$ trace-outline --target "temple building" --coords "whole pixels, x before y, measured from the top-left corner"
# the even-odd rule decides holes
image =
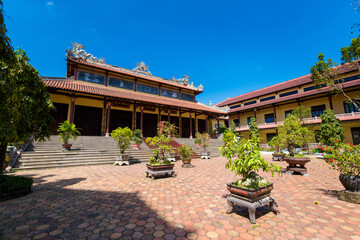
[[[204,91],[202,85],[196,87],[189,81],[189,77],[185,76],[180,79],[167,79],[153,76],[144,62],[139,63],[135,68],[131,70],[107,64],[103,59],[99,59],[86,52],[83,45],[74,43],[73,48],[66,51],[67,71],[66,78],[43,77],[43,81],[47,86],[56,109],[52,114],[55,120],[52,127],[54,134],[60,122],[67,120],[76,124],[81,130],[81,135],[102,136],[108,136],[112,130],[118,127],[128,127],[133,130],[141,129],[144,137],[155,136],[158,121],[168,121],[177,125],[180,137],[189,138],[193,137],[196,132],[207,132],[213,135],[214,121],[219,127],[219,119],[227,115],[227,109],[203,104],[196,101],[196,96]]]
[[[220,107],[228,106],[230,109],[228,113],[230,122],[234,121],[236,125],[236,130],[246,138],[249,138],[249,123],[251,117],[255,117],[258,123],[259,131],[261,139],[261,144],[266,145],[276,134],[276,127],[284,122],[286,116],[292,112],[297,106],[303,106],[311,110],[311,114],[310,118],[304,119],[306,125],[314,125],[315,133],[315,138],[312,143],[318,143],[316,132],[320,127],[321,120],[320,116],[326,108],[333,110],[337,118],[342,121],[343,126],[345,133],[345,142],[349,142],[355,144],[360,144],[360,114],[353,104],[349,103],[343,94],[335,94],[330,91],[329,87],[323,86],[319,89],[316,88],[310,74],[264,88],[251,92],[227,99],[217,104]],[[360,103],[360,76],[358,70],[347,66],[340,66],[343,79],[339,79],[338,83],[343,85],[344,92],[351,98]]]

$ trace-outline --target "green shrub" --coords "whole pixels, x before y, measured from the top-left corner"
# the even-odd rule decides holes
[[[112,131],[111,134],[111,135],[117,143],[120,151],[120,154],[124,154],[126,149],[130,146],[133,134],[133,132],[127,127],[123,128],[119,127],[118,128]]]
[[[19,176],[7,175],[0,175],[0,197],[2,197],[10,194],[21,195],[20,192],[24,190],[28,190],[32,185],[33,183],[33,179],[28,177]]]
[[[140,129],[136,129],[135,131],[134,129],[132,140],[137,144],[141,144],[142,142],[142,133]]]

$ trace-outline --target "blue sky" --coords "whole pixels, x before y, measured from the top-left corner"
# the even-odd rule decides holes
[[[203,103],[217,103],[231,97],[307,74],[311,66],[316,62],[317,54],[321,52],[339,62],[339,49],[350,44],[352,23],[359,22],[360,13],[355,13],[350,0],[311,0],[295,1],[275,0],[271,1],[229,0],[220,1],[160,0],[146,1],[124,0],[82,0],[4,0],[7,28],[14,47],[20,47],[26,51],[31,60],[31,64],[44,76],[55,76],[64,77],[66,73],[65,49],[71,46],[71,42],[77,42],[85,45],[85,50],[97,57],[104,57],[107,63],[131,69],[140,61],[145,61],[153,75],[168,78],[181,78],[185,73],[195,85],[204,84],[204,93],[196,98]]]

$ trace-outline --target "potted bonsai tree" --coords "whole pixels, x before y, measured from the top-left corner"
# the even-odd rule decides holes
[[[272,155],[272,160],[274,160],[283,161],[283,158],[285,155],[281,150],[284,145],[282,142],[280,142],[279,138],[274,137],[268,142],[268,146],[269,145],[276,148],[276,150]]]
[[[281,174],[282,168],[276,164],[271,164],[265,161],[260,152],[259,144],[259,138],[256,136],[248,140],[242,139],[238,141],[235,134],[231,132],[226,132],[223,137],[224,145],[220,147],[221,155],[222,156],[227,158],[226,168],[234,172],[236,176],[241,176],[241,178],[233,182],[227,184],[227,187],[231,194],[228,200],[230,207],[227,213],[231,213],[235,204],[248,207],[250,219],[251,223],[255,223],[255,211],[257,207],[260,207],[266,204],[270,204],[271,210],[276,211],[274,204],[274,199],[270,197],[270,193],[273,188],[273,184],[257,174],[258,170],[263,170],[265,172],[271,172],[274,177],[274,173]]]
[[[185,145],[181,145],[178,147],[178,151],[181,157],[183,163],[182,167],[192,167],[191,162],[191,156],[193,152],[192,147],[188,145],[184,144]]]
[[[129,154],[125,154],[125,150],[131,145],[131,143],[133,132],[127,127],[123,128],[119,127],[118,128],[112,131],[111,133],[111,137],[116,141],[120,151],[120,154],[115,156],[117,161],[113,164],[123,165],[124,164],[128,165],[130,164],[129,159],[130,155]]]
[[[63,150],[64,151],[70,151],[72,144],[68,143],[71,138],[75,141],[78,135],[80,135],[80,133],[78,129],[76,127],[74,123],[71,123],[67,120],[62,123],[61,122],[57,130],[59,138],[59,141],[63,142],[62,146]]]
[[[174,166],[168,159],[166,154],[175,152],[171,148],[170,144],[172,137],[176,136],[176,129],[175,125],[163,121],[158,123],[157,131],[157,135],[152,138],[147,138],[146,142],[151,145],[157,147],[153,151],[153,155],[150,159],[148,165],[147,163],[147,168],[146,175],[149,176],[154,180],[156,176],[161,175],[166,175],[170,174],[174,176],[175,171],[173,170]]]
[[[211,158],[210,153],[210,151],[207,151],[208,146],[209,148],[210,140],[210,135],[208,133],[204,133],[199,135],[199,139],[201,140],[200,146],[203,150],[201,152],[201,158],[204,159],[209,159]]]
[[[339,199],[355,203],[360,203],[360,146],[349,143],[341,143],[340,140],[334,140],[334,147],[324,147],[324,151],[331,153],[328,155],[324,155],[326,162],[330,164],[331,168],[340,172],[339,179],[346,190],[339,193]]]
[[[306,163],[310,162],[310,158],[306,157],[301,154],[297,154],[296,149],[296,145],[302,146],[307,144],[313,137],[313,132],[305,126],[302,126],[300,119],[296,116],[290,113],[285,120],[283,125],[277,126],[278,135],[274,137],[274,142],[278,142],[278,144],[287,147],[288,152],[288,156],[282,158],[288,163],[287,172],[289,174],[293,174],[294,172],[299,173],[302,175],[309,175],[305,166]]]
[[[200,147],[200,145],[202,141],[200,137],[201,137],[201,135],[198,131],[195,135],[195,140],[194,141],[196,150],[197,149],[201,148]]]
[[[134,150],[139,150],[142,142],[142,134],[140,129],[136,129],[133,133],[133,137],[132,138],[133,144],[132,146]]]

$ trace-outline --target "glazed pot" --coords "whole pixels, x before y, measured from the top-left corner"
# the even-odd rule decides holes
[[[153,171],[157,171],[172,170],[174,168],[174,164],[158,165],[154,165],[146,164],[147,168]]]
[[[268,196],[274,187],[273,188],[273,183],[268,184],[267,186],[261,187],[254,189],[243,188],[243,187],[232,185],[231,183],[227,183],[227,188],[232,195],[236,195],[234,196],[250,202],[252,202],[257,201]]]
[[[283,159],[284,160],[290,165],[288,166],[294,166],[299,165],[300,167],[304,167],[306,163],[310,162],[311,161],[310,158],[304,157],[294,157],[284,156]]]
[[[73,144],[64,144],[62,145],[63,151],[70,151],[70,149],[72,145]]]
[[[183,164],[190,164],[191,162],[191,158],[189,159],[182,159]]]
[[[354,192],[360,192],[360,176],[354,176],[350,175],[340,174],[339,177],[339,179],[342,184],[345,188],[346,190]]]
[[[133,143],[132,146],[133,150],[139,150],[140,148],[141,143],[137,144],[139,143]]]

